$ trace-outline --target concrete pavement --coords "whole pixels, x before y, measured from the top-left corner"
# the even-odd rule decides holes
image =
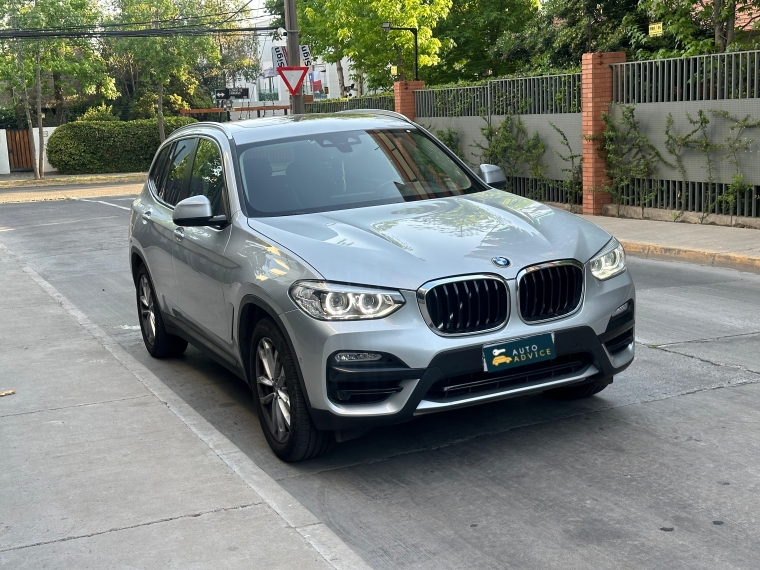
[[[585,219],[601,227],[616,237],[624,246],[628,254],[639,257],[689,262],[718,267],[724,267],[760,273],[760,230],[754,229],[709,225],[681,223],[600,216],[581,216]]]
[[[135,567],[328,569],[363,567],[363,562],[330,531],[225,438],[32,269],[0,245],[0,390],[15,389],[16,393],[0,400],[0,567],[71,568]]]

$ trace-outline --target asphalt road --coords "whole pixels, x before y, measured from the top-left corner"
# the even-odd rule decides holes
[[[760,548],[760,275],[677,263],[630,259],[630,268],[638,289],[637,356],[634,364],[598,397],[566,404],[535,396],[425,417],[400,426],[375,430],[362,438],[339,445],[326,457],[295,465],[283,464],[271,454],[261,433],[248,390],[239,380],[191,347],[181,359],[157,361],[147,355],[140,336],[126,248],[129,197],[110,197],[91,200],[0,205],[0,240],[95,321],[340,536],[374,568],[466,568],[758,568]]]

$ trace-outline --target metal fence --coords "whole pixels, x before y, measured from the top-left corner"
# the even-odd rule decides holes
[[[729,183],[687,182],[672,180],[636,179],[624,189],[621,198],[624,205],[638,206],[696,213],[756,217],[760,214],[758,202],[760,198],[760,186],[754,186],[748,190],[736,193],[730,192]]]
[[[571,190],[566,181],[559,180],[545,179],[541,180],[527,177],[515,177],[511,179],[511,192],[515,194],[535,200],[546,202],[560,203],[572,205],[582,205],[582,192],[576,192]]]
[[[612,64],[613,78],[613,102],[626,104],[693,101],[760,98],[760,51],[748,51],[682,58]]]
[[[531,114],[576,113],[581,112],[581,73],[571,73],[567,74],[494,80],[480,86],[417,90],[415,94],[416,117],[452,117]]]
[[[364,96],[347,99],[331,99],[316,101],[305,104],[305,111],[308,113],[333,113],[346,110],[363,109],[395,110],[395,102],[394,95],[373,95],[369,96]]]

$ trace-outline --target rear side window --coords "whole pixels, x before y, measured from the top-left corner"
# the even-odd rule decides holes
[[[171,144],[162,148],[157,157],[149,174],[149,178],[152,182],[157,193],[159,193],[163,183],[164,175],[166,171],[166,164],[167,158],[172,146]]]
[[[195,155],[191,176],[188,196],[205,195],[211,203],[214,215],[222,214],[223,197],[225,189],[221,152],[215,143],[206,139],[200,139]]]
[[[185,187],[185,182],[189,173],[189,165],[196,140],[194,139],[185,139],[177,142],[173,147],[168,159],[167,173],[165,177],[165,181],[159,191],[159,197],[168,204],[175,205],[179,200]]]

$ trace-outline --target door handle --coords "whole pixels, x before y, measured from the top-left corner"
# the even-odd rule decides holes
[[[184,237],[184,228],[180,227],[178,227],[173,232],[176,239],[180,241],[185,238]]]
[[[152,214],[152,210],[147,210],[142,213],[142,219],[147,222],[148,221],[150,220]]]

